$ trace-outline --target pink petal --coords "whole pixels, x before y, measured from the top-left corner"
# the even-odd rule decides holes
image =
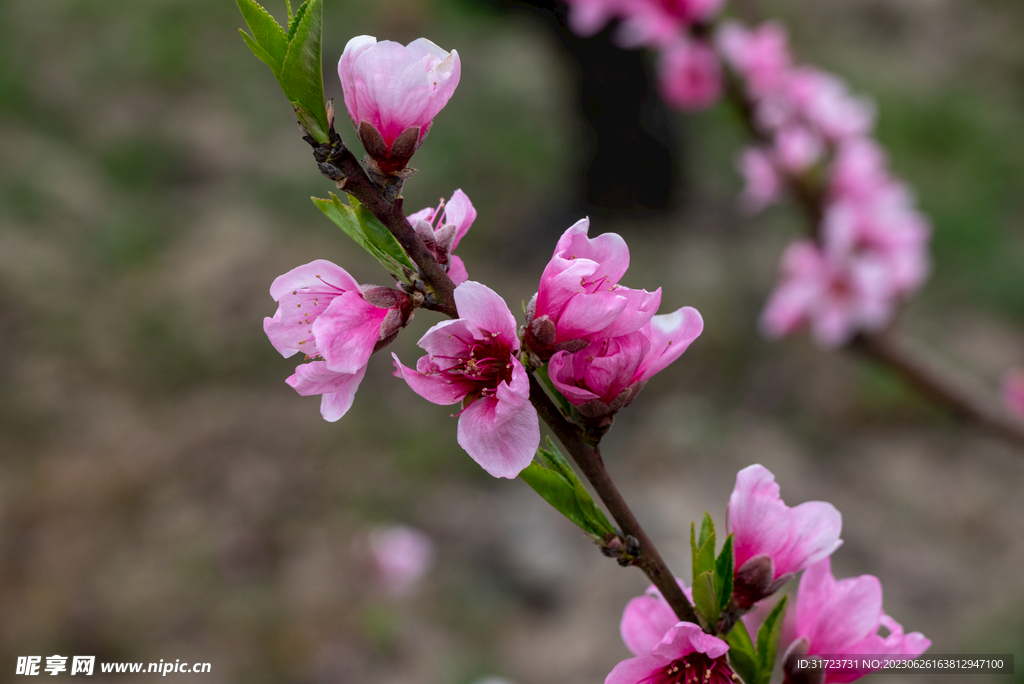
[[[644,655],[619,662],[613,669],[606,678],[605,684],[643,684],[654,681],[654,679],[671,661],[655,655]]]
[[[715,659],[723,656],[729,649],[728,644],[719,638],[706,634],[701,630],[700,626],[689,622],[679,622],[666,633],[661,642],[653,649],[652,653],[670,661],[681,659],[695,652],[705,653],[709,658]]]
[[[381,324],[388,313],[388,309],[375,306],[366,302],[358,291],[350,291],[334,299],[313,324],[313,331],[317,339],[316,348],[332,370],[351,373],[366,365],[380,337]]]
[[[645,595],[633,599],[628,603],[624,611],[620,625],[620,633],[625,644],[634,655],[640,656],[648,654],[662,641],[669,629],[678,623],[678,619],[665,600],[659,596]]]
[[[357,390],[365,374],[365,365],[352,374],[335,372],[328,369],[325,362],[319,361],[301,365],[296,368],[296,373],[285,381],[302,396],[322,394],[321,413],[325,420],[333,422],[341,418],[350,408]]]
[[[578,294],[569,299],[556,323],[556,343],[582,338],[603,330],[614,323],[627,307],[628,300],[614,292],[598,292],[591,294]]]
[[[866,637],[877,632],[882,614],[882,588],[877,578],[869,575],[836,581],[831,572],[830,559],[826,558],[806,568],[800,582],[797,601],[797,637],[806,637],[810,644],[809,652],[813,654],[855,654],[850,650]]]
[[[457,286],[460,285],[468,280],[468,273],[463,261],[460,257],[454,255],[450,255],[449,258],[448,275]]]
[[[452,247],[453,251],[473,224],[477,216],[477,212],[468,197],[461,189],[456,189],[445,208],[445,224],[456,224],[457,230]]]
[[[454,295],[460,318],[474,325],[481,331],[492,335],[497,334],[512,346],[512,350],[518,350],[519,346],[515,320],[503,299],[496,293],[485,285],[472,281],[467,281],[456,287]]]
[[[460,446],[493,477],[515,478],[532,460],[540,441],[539,422],[537,414],[528,399],[509,390],[507,384],[501,383],[495,397],[481,397],[472,402],[462,413],[459,419],[457,438]]]
[[[651,344],[650,350],[643,360],[638,370],[638,381],[648,380],[678,358],[701,333],[703,329],[703,321],[698,311],[691,307],[683,307],[673,313],[653,317],[647,331]]]
[[[606,233],[593,238],[588,238],[589,219],[585,217],[570,227],[561,237],[556,245],[555,255],[560,254],[566,259],[587,259],[595,262],[600,266],[594,273],[594,277],[603,277],[616,284],[629,267],[629,250],[622,237],[614,233]]]
[[[614,290],[615,294],[625,299],[625,306],[621,314],[608,326],[600,330],[601,337],[618,337],[638,330],[651,320],[659,308],[662,294],[660,288],[652,292],[619,286]]]
[[[317,260],[308,264],[298,267],[275,279],[270,291],[275,300],[279,302],[279,307],[273,318],[264,318],[264,329],[275,348],[284,356],[290,356],[299,351],[313,357],[318,353],[312,325],[334,300],[347,291],[359,291],[359,284],[343,269],[326,260]]]
[[[470,388],[463,384],[455,382],[437,373],[430,367],[429,358],[425,356],[420,359],[418,363],[419,370],[414,370],[402,365],[396,354],[392,353],[393,361],[396,369],[395,376],[403,379],[416,394],[433,403],[441,405],[450,405],[461,401],[466,395]]]
[[[550,379],[557,389],[572,403],[577,405],[600,398],[594,392],[581,388],[576,385],[577,380],[575,376],[574,361],[574,355],[566,351],[561,351],[554,354],[549,361],[547,370]]]

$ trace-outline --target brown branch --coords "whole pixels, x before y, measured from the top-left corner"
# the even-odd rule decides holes
[[[955,376],[926,350],[909,339],[891,332],[860,335],[850,344],[850,348],[857,350],[886,365],[898,374],[906,383],[923,395],[952,411],[956,416],[974,421],[990,429],[1011,442],[1024,447],[1024,423],[1012,417],[999,402],[993,401],[988,394],[974,387],[968,379]]]
[[[581,430],[564,418],[531,372],[530,377],[530,398],[538,413],[563,444],[594,489],[625,535],[634,537],[639,543],[639,552],[631,563],[641,569],[660,591],[680,620],[699,624],[697,615],[655,546],[639,523],[606,470],[598,447],[593,446],[584,440]]]
[[[435,301],[426,301],[425,308],[439,311],[453,318],[457,318],[458,314],[453,295],[455,286],[445,270],[417,235],[404,214],[402,197],[397,197],[393,202],[386,199],[383,188],[372,181],[360,163],[334,130],[332,125],[330,129],[330,141],[321,145],[307,135],[304,139],[314,148],[314,155],[322,174],[336,183],[338,187],[354,197],[375,215],[398,241],[407,254],[417,266],[426,285],[432,290]]]
[[[638,522],[605,469],[599,450],[585,441],[581,430],[563,417],[531,373],[531,401],[541,417],[567,449],[625,534],[639,541],[639,552],[630,563],[641,569],[658,588],[680,620],[698,623],[697,615],[655,546]],[[453,318],[459,317],[454,302],[454,283],[415,233],[402,211],[402,201],[389,202],[384,195],[385,189],[374,183],[331,126],[329,143],[320,145],[307,136],[322,173],[369,209],[397,239],[418,268],[425,283],[437,296],[437,304],[431,307]]]

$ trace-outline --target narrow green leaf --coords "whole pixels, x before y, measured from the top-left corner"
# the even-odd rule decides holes
[[[241,29],[238,30],[244,41],[256,57],[262,61],[270,67],[276,76],[280,68],[280,63],[275,60],[272,56],[251,37]]]
[[[598,535],[603,535],[602,531],[596,526],[591,521],[580,507],[575,488],[556,471],[547,469],[538,463],[533,461],[520,474],[520,478],[527,482],[536,492],[557,510],[574,523],[588,533]]]
[[[695,524],[691,521],[691,529],[690,540],[692,564],[692,577],[695,578],[700,573],[696,572],[698,552],[699,550],[697,545],[695,529]]]
[[[768,684],[773,670],[783,622],[782,617],[785,612],[788,596],[784,596],[767,617],[757,633],[757,650],[758,672],[757,681],[753,684]]]
[[[299,23],[302,19],[302,16],[309,7],[309,2],[303,2],[293,14],[291,10],[291,3],[288,3],[288,39],[290,43],[295,36],[295,30],[299,28]]]
[[[728,634],[724,638],[730,647],[729,654],[729,660],[733,669],[743,680],[745,684],[757,684],[756,680],[758,675],[758,663],[753,644],[743,622],[739,620]]]
[[[733,586],[734,564],[733,541],[733,534],[729,534],[724,543],[715,565],[716,589],[718,594],[719,610],[725,610],[730,602]]]
[[[697,576],[708,572],[713,578],[715,571],[715,547],[716,541],[713,531],[703,542],[703,544],[698,550],[697,554],[694,558],[693,563],[694,581]],[[715,601],[717,605],[717,596]]]
[[[407,255],[396,238],[371,211],[361,204],[354,197],[350,200],[363,233],[366,238],[376,249],[393,258],[396,262],[405,266],[414,271],[417,270],[415,264]]]
[[[568,483],[573,487],[579,507],[581,512],[598,532],[600,536],[616,531],[601,510],[595,503],[589,493],[568,462],[551,438],[546,438],[547,449],[539,448],[536,456],[543,466],[557,473]]]
[[[294,30],[288,44],[279,79],[287,97],[295,109],[300,121],[314,139],[321,143],[328,142],[328,127],[323,87],[321,55],[322,25],[322,0],[308,0],[296,13]]]
[[[411,263],[406,256],[401,262],[379,245],[376,239],[379,235],[372,238],[366,235],[366,222],[360,220],[359,208],[365,210],[354,198],[350,200],[356,204],[356,209],[345,204],[331,192],[330,199],[311,198],[314,204],[360,246],[377,259],[392,275],[407,282],[404,276],[402,266]],[[391,249],[396,249],[404,256],[400,247],[391,235],[387,234],[395,242]]]
[[[277,77],[282,68],[288,48],[288,38],[284,30],[270,14],[263,7],[253,0],[235,0],[252,34],[251,40],[260,46],[269,59],[263,57],[253,49],[250,40],[246,40],[253,52],[263,61],[269,65]]]
[[[293,14],[290,0],[285,0],[287,11],[287,15],[289,19],[289,23],[290,22],[293,16]]]
[[[713,625],[717,623],[719,614],[717,597],[715,593],[713,572],[709,571],[701,574],[694,578],[694,583],[692,589],[695,609],[706,620],[708,625]]]
[[[704,545],[706,539],[715,534],[714,525],[709,513],[706,512],[703,519],[699,537],[697,543],[699,547]]]

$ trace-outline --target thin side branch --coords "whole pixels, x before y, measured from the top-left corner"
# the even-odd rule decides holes
[[[1024,448],[1024,423],[1012,417],[1001,404],[995,401],[985,393],[973,387],[968,380],[955,376],[927,351],[907,338],[891,332],[859,336],[851,343],[851,347],[886,365],[918,392],[950,410],[958,417],[972,420],[990,429],[1010,441]]]
[[[697,615],[662,558],[657,548],[647,535],[627,504],[605,468],[599,448],[592,446],[584,440],[579,428],[568,422],[561,414],[532,373],[530,377],[530,398],[538,413],[563,444],[594,489],[625,535],[634,537],[639,543],[639,552],[632,564],[640,568],[660,591],[680,620],[689,622],[698,623]]]

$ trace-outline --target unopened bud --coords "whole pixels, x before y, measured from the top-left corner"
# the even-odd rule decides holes
[[[437,256],[437,240],[432,226],[426,221],[421,219],[415,222],[414,228],[417,235],[424,243],[428,250],[429,250]]]
[[[730,604],[730,610],[747,610],[757,602],[770,594],[769,588],[772,583],[774,568],[774,563],[770,557],[762,554],[751,558],[747,561],[736,571],[733,587],[733,593]]]
[[[800,637],[790,646],[785,655],[783,663],[784,684],[823,684],[825,677],[826,671],[822,664],[820,659],[815,656],[808,656],[809,644],[806,637]]]
[[[362,297],[369,303],[377,307],[390,309],[408,307],[410,306],[409,295],[397,289],[374,285],[365,285],[361,287]]]
[[[446,263],[454,242],[458,229],[456,225],[452,224],[446,224],[437,230],[435,235],[437,244],[436,254],[441,263]]]
[[[543,347],[550,347],[554,342],[556,335],[556,328],[554,322],[546,315],[533,319],[530,325],[530,333],[533,339]]]

